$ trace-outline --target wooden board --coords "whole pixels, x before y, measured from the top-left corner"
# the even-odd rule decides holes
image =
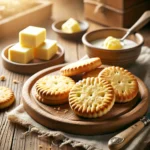
[[[35,59],[32,61],[26,64],[24,64],[13,62],[8,59],[8,49],[14,45],[15,44],[12,44],[3,49],[2,54],[1,52],[3,66],[7,69],[14,72],[22,74],[33,74],[39,71],[48,67],[60,64],[64,62],[64,52],[65,54],[63,47],[58,44],[58,51],[51,59],[47,61],[36,59]]]
[[[96,9],[99,4],[99,2],[95,2],[95,4],[90,2],[84,1],[84,14],[85,18],[89,19],[90,20],[101,24],[106,26],[115,27],[121,27],[128,28],[132,26],[145,11],[150,9],[150,1],[148,0],[146,0],[136,5],[135,6],[125,10],[121,10],[105,5],[101,6],[98,10],[97,8],[97,12],[95,12]],[[114,2],[110,0],[111,1],[110,3],[117,4],[116,0],[115,3]],[[121,2],[120,0],[118,1]]]
[[[115,4],[112,0],[105,0],[101,2],[105,5],[107,5],[114,8],[125,11],[129,8],[133,7],[131,6],[136,6],[138,4],[142,2],[144,2],[144,0],[135,0],[137,1],[133,0],[115,0]]]
[[[46,20],[48,20],[50,18],[52,10],[52,3],[48,1],[38,1],[36,6],[34,6],[34,7],[19,13],[11,16],[4,19],[0,20],[0,38],[10,36],[10,35],[18,32],[26,27],[30,25],[36,26],[39,25]]]
[[[23,102],[25,109],[30,116],[35,120],[41,124],[52,129],[64,131],[69,133],[85,135],[92,135],[108,133],[116,131],[130,124],[136,120],[142,117],[146,112],[148,108],[148,91],[146,87],[142,81],[138,78],[137,79],[139,86],[139,95],[132,101],[128,103],[122,104],[115,104],[110,112],[104,116],[100,118],[96,119],[87,119],[79,117],[73,113],[68,104],[57,106],[49,106],[38,102],[34,96],[35,89],[34,86],[36,81],[42,77],[49,74],[59,74],[59,69],[65,65],[63,64],[64,65],[60,65],[46,69],[43,70],[30,77],[24,85],[22,92],[22,96]],[[74,79],[78,80],[80,79],[80,75],[79,77]],[[67,108],[68,112],[65,113],[65,112]]]

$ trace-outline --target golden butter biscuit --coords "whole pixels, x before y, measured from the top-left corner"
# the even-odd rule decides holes
[[[0,109],[3,109],[10,106],[15,100],[15,98],[14,94],[11,89],[8,88],[3,86],[0,86]]]
[[[113,106],[115,101],[115,96],[114,91],[111,85],[105,80],[101,78],[96,77],[90,77],[92,78],[88,78],[81,80],[74,85],[69,94],[69,104],[72,110],[78,115],[82,117],[89,118],[96,118],[102,116],[110,111],[110,110]]]
[[[133,74],[123,68],[119,67],[111,66],[113,67],[108,67],[104,69],[100,72],[99,77],[100,77],[106,80],[111,84],[114,89],[114,90],[116,97],[116,102],[122,103],[127,102],[133,100],[136,96],[138,92],[138,84],[136,79]]]
[[[67,76],[72,76],[77,75],[81,73],[90,71],[100,66],[101,66],[102,63],[101,62],[100,58],[96,57],[88,59],[84,60],[81,60],[70,64],[65,66],[66,67],[61,68],[60,71],[62,75]]]
[[[40,79],[36,82],[36,87],[35,85],[36,91],[40,97],[46,100],[46,99],[50,101],[51,100],[64,101],[64,98],[67,102],[68,100],[68,96],[70,91],[72,87],[75,83],[75,81],[69,77],[58,75],[47,75],[49,76],[45,76]]]
[[[105,68],[97,68],[89,72],[85,72],[82,78],[85,79],[83,78],[94,77],[98,77],[99,73]]]
[[[44,104],[53,105],[58,105],[63,104],[67,102],[68,102],[68,98],[66,99],[57,100],[47,99],[43,98],[37,94],[35,96],[38,101],[44,103]]]

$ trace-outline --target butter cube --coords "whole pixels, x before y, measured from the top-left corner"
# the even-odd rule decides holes
[[[17,44],[16,44],[10,48],[9,47],[8,54],[8,58],[9,60],[14,62],[21,63],[25,64],[31,61],[34,57],[34,52],[32,48],[29,48],[21,46],[18,42]]]
[[[81,30],[80,27],[79,23],[78,23],[75,19],[71,18],[65,22],[62,26],[62,31],[69,33],[72,33],[77,32]]]
[[[35,49],[35,58],[41,59],[44,60],[49,60],[50,59],[57,53],[58,49],[57,42],[54,40],[50,40],[46,39],[43,44],[39,46],[39,47]]]
[[[39,46],[43,43],[46,38],[46,30],[47,29],[38,27],[30,26],[28,27],[23,30],[19,32],[19,42],[22,46],[26,47],[30,47],[35,48]]]

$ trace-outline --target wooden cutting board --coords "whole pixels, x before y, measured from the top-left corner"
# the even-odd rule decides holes
[[[22,96],[24,107],[28,114],[35,120],[39,123],[49,128],[56,130],[64,131],[70,133],[84,135],[92,135],[108,133],[116,131],[121,129],[139,119],[145,114],[148,108],[148,90],[145,85],[140,79],[136,77],[138,82],[139,88],[139,92],[137,96],[133,101],[123,104],[115,104],[111,110],[111,111],[102,117],[95,119],[87,119],[79,117],[73,113],[68,104],[61,105],[57,106],[49,106],[41,103],[37,101],[34,95],[35,95],[35,86],[34,86],[37,80],[46,75],[51,74],[59,74],[59,70],[64,66],[64,64],[45,69],[37,73],[30,77],[24,85],[23,88],[22,92]],[[73,78],[77,81],[82,78],[80,76]]]

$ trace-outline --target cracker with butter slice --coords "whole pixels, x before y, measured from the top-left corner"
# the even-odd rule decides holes
[[[11,89],[8,88],[3,86],[0,86],[0,109],[3,109],[8,107],[15,101],[15,97],[14,94]]]
[[[69,77],[58,75],[48,75],[43,77],[36,82],[36,91],[38,94],[39,95],[37,99],[40,101],[43,101],[43,103],[48,104],[61,104],[67,102],[68,102],[68,96],[71,89],[75,83],[75,81]],[[47,99],[47,103],[46,101]],[[56,101],[58,102],[55,102]]]
[[[92,78],[88,78],[81,80],[74,85],[69,94],[69,104],[71,108],[75,113],[76,114],[82,117],[89,118],[96,118],[102,116],[110,111],[114,104],[115,100],[115,96],[114,91],[111,85],[105,80],[101,78],[96,77],[90,77]]]
[[[62,75],[67,76],[71,76],[78,75],[78,74],[90,71],[102,65],[101,61],[99,57],[95,57],[93,58],[88,59],[84,60],[81,60],[70,64],[65,66],[66,67],[61,68],[60,71]]]
[[[113,67],[108,67],[104,69],[104,70],[100,72],[99,77],[100,77],[106,80],[111,84],[114,89],[116,97],[116,102],[123,103],[133,100],[136,96],[139,90],[138,88],[138,84],[136,79],[132,73],[131,73],[127,70],[123,68],[119,67],[111,66]]]

